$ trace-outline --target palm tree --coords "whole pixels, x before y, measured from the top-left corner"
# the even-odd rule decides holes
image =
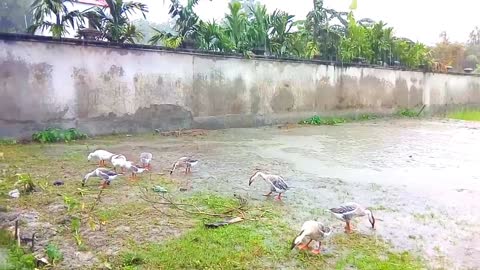
[[[225,28],[220,25],[214,20],[210,22],[206,22],[200,21],[198,29],[197,42],[200,48],[206,50],[226,52],[232,52],[234,45],[233,43],[226,34]]]
[[[145,17],[145,13],[149,11],[145,4],[138,2],[125,2],[122,0],[106,0],[108,7],[97,7],[94,11],[90,13],[92,19],[91,22],[95,27],[103,33],[103,38],[104,38],[111,42],[125,43],[124,42],[134,43],[143,37],[142,33],[138,31],[134,24],[130,21],[129,16],[134,13],[139,12]]]
[[[182,5],[179,0],[171,0],[170,8],[169,13],[172,19],[175,19],[175,25],[172,29],[177,33],[175,34],[168,33],[154,29],[157,33],[151,38],[149,42],[153,45],[163,42],[164,44],[169,43],[169,40],[175,40],[180,42],[179,45],[182,43],[185,47],[189,46],[193,41],[196,37],[198,31],[199,19],[198,15],[194,12],[193,8],[198,4],[199,0],[188,0],[186,7]]]
[[[226,34],[229,36],[233,43],[236,52],[245,53],[247,52],[248,48],[247,24],[248,22],[246,13],[242,11],[242,6],[240,2],[234,1],[236,2],[229,3],[229,14],[226,14],[225,19],[226,30]]]
[[[78,28],[84,21],[83,15],[79,10],[69,11],[66,5],[68,3],[72,5],[73,0],[36,0],[31,4],[33,15],[33,24],[28,28],[28,32],[35,33],[38,29],[43,31],[48,30],[54,38],[59,38],[69,33],[67,29],[70,27],[71,29]],[[53,16],[53,22],[49,21]]]
[[[270,35],[272,50],[276,55],[283,55],[287,54],[287,50],[288,46],[287,43],[287,39],[293,26],[293,20],[294,16],[287,13],[283,11],[275,10],[271,15],[270,19],[271,25]]]
[[[270,42],[268,34],[270,26],[270,17],[265,6],[257,3],[255,6],[249,6],[251,17],[249,21],[248,28],[248,36],[250,43],[254,50],[259,51],[268,52],[270,49]]]

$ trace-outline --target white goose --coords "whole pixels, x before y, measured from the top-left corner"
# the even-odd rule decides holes
[[[137,174],[140,174],[146,171],[149,171],[148,166],[147,168],[143,168],[135,165],[130,161],[126,161],[125,166],[124,168],[132,173],[130,179],[133,180],[137,179]]]
[[[123,173],[126,168],[128,162],[125,156],[123,155],[113,155],[110,160],[111,163],[114,168],[115,173],[117,169],[118,166],[122,171]]]
[[[104,188],[108,185],[110,185],[110,182],[115,179],[120,175],[122,175],[123,174],[118,174],[115,172],[111,171],[106,168],[98,168],[93,171],[85,175],[82,181],[82,186],[86,186],[85,185],[89,178],[94,177],[98,177],[102,179],[102,186],[100,187]]]
[[[140,154],[140,162],[142,163],[142,167],[146,168],[151,169],[151,165],[150,165],[152,158],[153,160],[153,155],[152,153],[144,152]]]
[[[346,222],[345,231],[347,233],[352,233],[352,228],[350,223],[353,218],[367,216],[373,230],[375,227],[375,218],[371,210],[369,210],[354,202],[349,202],[351,203],[346,203],[336,208],[335,207],[328,210],[337,218],[345,222]]]
[[[302,226],[300,234],[293,240],[292,244],[291,249],[293,249],[298,246],[300,250],[308,249],[309,245],[312,241],[316,241],[318,243],[315,249],[312,250],[312,253],[316,254],[320,254],[321,241],[326,237],[331,234],[332,230],[328,227],[324,225],[320,222],[314,221],[306,221]],[[302,243],[308,238],[308,242],[306,244]]]
[[[110,161],[111,159],[115,154],[112,153],[105,150],[96,150],[88,155],[88,161],[95,159],[99,161],[99,166],[106,166],[105,161]]]
[[[174,170],[178,167],[184,167],[185,169],[185,174],[191,172],[191,168],[197,165],[199,161],[191,158],[189,157],[181,157],[174,163],[171,170],[170,169],[170,174],[173,174]]]
[[[272,186],[271,187],[270,192],[266,194],[263,195],[265,196],[269,196],[274,192],[278,194],[277,199],[281,201],[281,194],[285,193],[289,188],[285,181],[282,177],[278,175],[268,174],[258,171],[250,177],[249,182],[249,186],[252,184],[257,177],[260,177]]]

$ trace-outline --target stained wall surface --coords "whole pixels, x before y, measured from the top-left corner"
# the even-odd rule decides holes
[[[452,105],[475,105],[480,103],[480,77],[449,74],[439,74],[360,67],[342,67],[305,62],[250,59],[155,50],[112,48],[98,46],[29,40],[0,40],[0,137],[17,137],[30,136],[33,131],[52,126],[75,127],[92,135],[102,134],[159,130],[173,130],[183,128],[210,128],[247,127],[296,121],[317,114],[325,115],[368,112],[388,113],[400,108],[417,108],[425,104],[430,111]]]

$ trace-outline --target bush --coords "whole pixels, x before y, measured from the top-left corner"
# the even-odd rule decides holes
[[[59,142],[61,141],[66,142],[83,139],[87,139],[87,135],[81,132],[74,128],[66,129],[52,128],[48,128],[48,129],[34,133],[32,136],[32,140],[37,142],[44,143],[48,143]]]

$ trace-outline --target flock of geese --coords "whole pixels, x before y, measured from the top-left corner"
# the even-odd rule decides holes
[[[150,153],[141,153],[139,160],[141,165],[137,165],[130,161],[123,155],[119,154],[115,154],[105,150],[96,150],[88,155],[88,161],[94,160],[98,160],[100,166],[91,172],[86,174],[82,182],[83,187],[90,177],[99,177],[102,181],[101,188],[106,188],[113,180],[127,172],[131,173],[130,179],[135,180],[138,174],[151,170],[151,162],[154,156]],[[308,220],[302,226],[300,232],[292,242],[291,249],[298,248],[301,250],[309,249],[312,242],[315,244],[312,253],[315,254],[320,254],[321,241],[332,233],[332,229],[318,221]],[[360,205],[352,202],[344,204],[336,208],[329,209],[333,216],[345,222],[345,233],[353,233],[351,222],[354,218],[367,216],[372,228],[375,229],[375,218],[371,210],[367,209]],[[276,199],[281,200],[281,196],[290,188],[283,177],[278,175],[264,173],[260,171],[256,171],[249,179],[249,187],[256,179],[260,178],[270,185],[270,191],[263,196],[269,196],[273,193],[277,194]],[[188,157],[182,157],[173,163],[170,173],[171,175],[178,168],[185,168],[185,174],[191,173],[191,168],[197,165],[199,161]],[[109,170],[106,166],[106,161],[110,162],[114,170]],[[121,172],[117,172],[119,168]]]

